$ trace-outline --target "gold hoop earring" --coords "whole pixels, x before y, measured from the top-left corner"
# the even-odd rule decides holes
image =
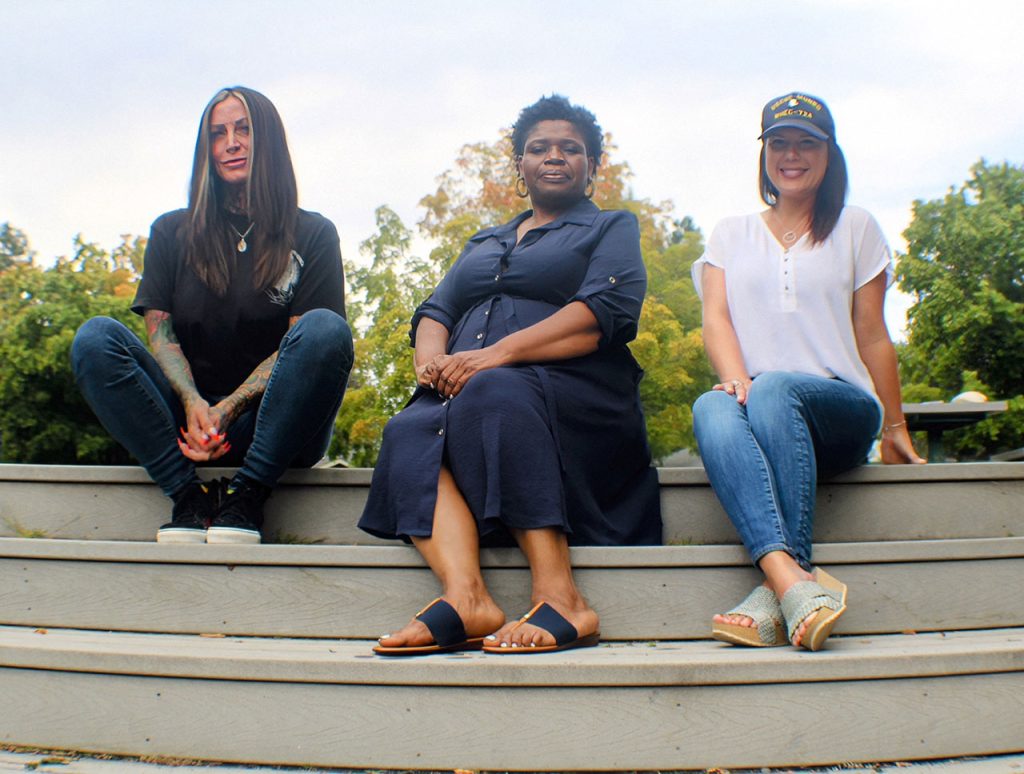
[[[593,178],[590,178],[584,191],[585,197],[589,199],[593,197],[595,190],[595,184]]]
[[[515,185],[515,192],[518,197],[522,198],[526,198],[529,194],[524,178],[520,175],[516,180]],[[521,189],[520,184],[522,184]]]

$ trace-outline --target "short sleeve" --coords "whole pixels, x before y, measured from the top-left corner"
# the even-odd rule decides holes
[[[179,247],[176,231],[181,219],[172,212],[155,220],[151,227],[144,254],[142,275],[131,310],[139,315],[143,315],[147,309],[155,309],[169,312],[172,308]]]
[[[622,346],[635,338],[647,284],[647,277],[641,254],[638,222],[634,214],[624,211],[604,211],[599,215],[598,222],[603,221],[600,236],[592,251],[584,280],[571,301],[583,301],[598,320],[602,335],[600,347]]]
[[[724,224],[718,224],[713,231],[705,246],[704,253],[691,265],[691,278],[699,299],[703,302],[703,291],[702,284],[704,268],[707,264],[724,270],[727,257],[727,251],[725,247],[725,228]]]
[[[886,288],[893,283],[893,268],[890,248],[879,225],[872,215],[859,208],[849,207],[854,250],[854,290],[859,289],[884,271],[886,275]]]
[[[344,274],[338,234],[333,222],[321,216],[317,216],[312,237],[301,258],[305,263],[289,309],[290,316],[300,316],[314,309],[329,309],[345,318]]]

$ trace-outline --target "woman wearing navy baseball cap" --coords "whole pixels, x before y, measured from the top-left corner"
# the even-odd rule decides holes
[[[762,110],[759,189],[766,211],[724,219],[714,229],[703,256],[693,265],[693,280],[702,299],[705,348],[721,382],[694,403],[694,428],[708,478],[765,582],[728,613],[713,616],[713,637],[730,643],[757,646],[793,645],[819,650],[846,608],[847,586],[812,564],[811,543],[817,478],[861,465],[880,431],[883,463],[924,463],[913,448],[902,411],[896,355],[883,318],[884,295],[893,273],[890,251],[878,224],[866,210],[846,205],[847,171],[831,112],[821,99],[797,91],[769,101]]]

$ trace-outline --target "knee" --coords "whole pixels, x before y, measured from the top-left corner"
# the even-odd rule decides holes
[[[753,411],[757,412],[766,411],[771,412],[792,404],[793,400],[799,396],[800,386],[808,378],[800,374],[783,371],[764,372],[756,378],[751,386],[748,397],[748,407]]]
[[[122,337],[122,333],[127,331],[126,327],[118,321],[108,317],[93,317],[82,324],[76,332],[71,346],[70,355],[72,369],[77,379],[89,366],[96,364],[101,356],[109,347],[110,343]]]
[[[696,432],[698,426],[707,427],[716,425],[722,418],[738,413],[740,407],[734,396],[720,390],[704,392],[695,402],[692,409],[694,427]]]
[[[692,413],[694,433],[700,448],[707,449],[715,445],[731,443],[746,426],[745,409],[734,397],[723,391],[708,391],[700,396],[694,404]]]
[[[340,362],[346,371],[351,369],[354,357],[353,337],[349,325],[342,316],[331,310],[319,308],[306,312],[286,335],[287,345],[302,344],[313,349],[322,358],[328,361]]]

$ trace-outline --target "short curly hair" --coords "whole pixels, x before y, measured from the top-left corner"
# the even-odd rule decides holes
[[[539,122],[547,120],[562,120],[570,122],[577,129],[584,139],[588,155],[594,159],[596,165],[600,165],[603,149],[603,133],[593,113],[581,106],[571,104],[566,97],[556,94],[542,98],[522,110],[512,128],[511,139],[514,154],[518,157],[523,155],[528,134]]]

